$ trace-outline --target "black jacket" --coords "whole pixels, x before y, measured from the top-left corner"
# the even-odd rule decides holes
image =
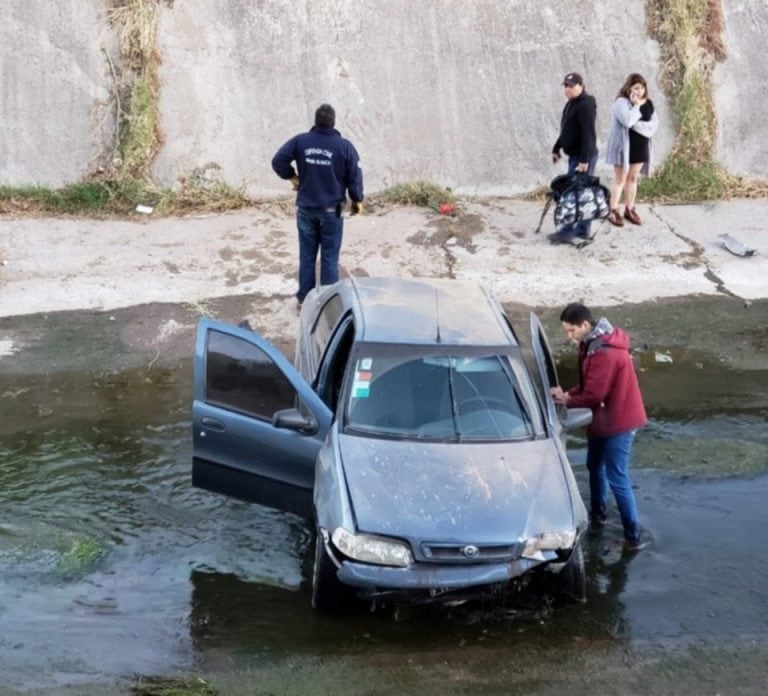
[[[360,166],[358,153],[352,143],[341,136],[339,132],[333,128],[315,126],[308,132],[296,135],[284,144],[273,157],[272,168],[283,180],[298,175],[299,183],[296,204],[301,207],[327,207],[345,203],[347,190],[353,202],[364,200],[363,185],[363,174]],[[298,171],[294,170],[294,161]]]
[[[567,101],[562,113],[560,135],[553,148],[553,153],[560,155],[561,148],[570,157],[575,157],[580,162],[588,162],[591,157],[597,154],[596,135],[596,102],[594,97],[583,91],[579,96]]]

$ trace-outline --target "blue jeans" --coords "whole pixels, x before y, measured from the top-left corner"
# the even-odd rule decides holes
[[[564,239],[571,239],[574,237],[589,238],[591,230],[591,220],[589,221],[584,221],[564,226],[557,232],[558,236]],[[579,159],[569,156],[567,173],[569,177],[574,174],[579,163]],[[594,173],[598,157],[597,153],[589,159],[587,173],[591,175]]]
[[[603,438],[588,438],[587,466],[589,473],[591,516],[605,519],[607,512],[608,487],[613,492],[622,522],[625,538],[630,541],[638,541],[640,537],[640,528],[635,497],[633,492],[628,470],[632,447],[636,431],[634,430]]]
[[[327,208],[319,208],[299,207],[297,213],[297,221],[299,245],[299,271],[297,299],[302,303],[306,295],[316,286],[316,261],[319,248],[321,252],[320,285],[326,285],[338,281],[338,263],[343,233],[343,221],[341,215],[341,205]]]

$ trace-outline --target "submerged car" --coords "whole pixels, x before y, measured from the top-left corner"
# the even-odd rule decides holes
[[[528,369],[518,338],[500,303],[480,285],[458,281],[390,278],[351,278],[312,291],[301,309],[294,366],[281,352],[252,330],[204,318],[199,324],[196,341],[193,418],[193,482],[196,486],[303,516],[317,527],[311,601],[317,610],[336,611],[362,599],[385,604],[399,601],[452,603],[493,595],[538,576],[561,597],[578,601],[586,599],[582,542],[588,517],[566,455],[564,429],[589,424],[590,410],[558,407],[549,394],[558,377],[542,324],[533,313],[529,319],[535,367]]]

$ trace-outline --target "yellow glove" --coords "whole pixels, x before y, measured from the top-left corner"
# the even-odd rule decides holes
[[[363,212],[363,205],[361,201],[351,201],[350,216],[354,216]]]
[[[294,175],[290,180],[293,190],[296,191],[299,189],[300,180],[298,176]]]

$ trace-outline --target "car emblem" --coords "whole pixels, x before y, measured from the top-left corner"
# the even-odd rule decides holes
[[[471,559],[477,558],[480,552],[478,547],[474,545],[467,545],[462,548],[461,551],[464,556]]]

